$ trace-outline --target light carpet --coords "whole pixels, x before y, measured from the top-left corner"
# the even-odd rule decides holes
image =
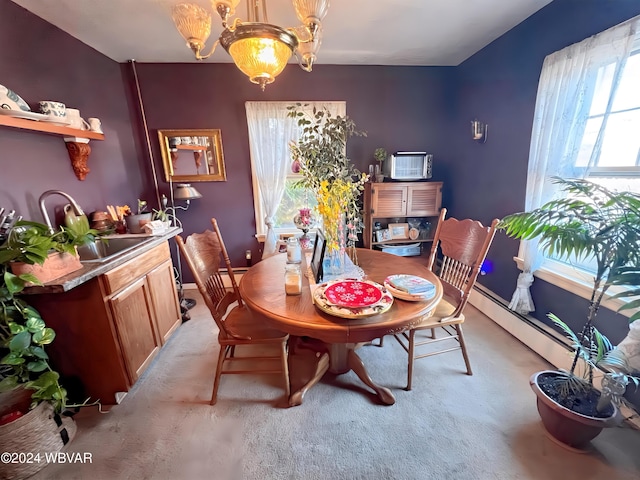
[[[179,328],[123,402],[102,415],[93,408],[83,409],[76,417],[79,432],[65,451],[91,453],[92,463],[49,465],[32,479],[222,479],[321,479],[640,479],[640,432],[629,428],[609,428],[594,440],[591,453],[574,454],[548,440],[536,411],[534,395],[527,383],[532,372],[551,367],[541,358],[469,305],[465,330],[474,376],[465,376],[463,360],[458,351],[416,361],[413,391],[403,391],[406,381],[406,354],[390,336],[385,339],[384,347],[364,346],[358,351],[374,381],[393,390],[397,401],[392,407],[378,404],[372,392],[351,372],[340,376],[328,375],[308,392],[301,407],[279,408],[284,394],[277,375],[223,375],[217,405],[209,406],[217,348],[216,327],[201,299],[191,313],[192,319]]]

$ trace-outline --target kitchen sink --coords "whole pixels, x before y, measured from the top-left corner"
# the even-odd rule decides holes
[[[78,252],[80,257],[80,261],[86,263],[101,263],[112,259],[150,241],[150,237],[105,237],[98,238],[92,243],[78,247]]]

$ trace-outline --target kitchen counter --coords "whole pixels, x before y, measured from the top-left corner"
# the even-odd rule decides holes
[[[40,286],[28,288],[29,298],[25,300],[39,312],[46,324],[56,332],[56,340],[46,347],[52,366],[64,379],[74,379],[73,384],[77,390],[73,398],[99,400],[104,405],[117,404],[132,387],[170,337],[178,328],[182,321],[171,254],[170,239],[181,232],[181,228],[173,228],[158,236],[138,235],[150,238],[141,243],[116,253],[104,261],[86,260],[81,269]]]
[[[66,292],[98,276],[108,272],[132,259],[174,237],[182,232],[182,228],[175,227],[169,229],[163,234],[151,236],[147,234],[128,234],[127,237],[148,237],[148,241],[143,242],[139,245],[131,249],[115,255],[111,258],[102,262],[83,262],[83,268],[64,276],[51,281],[41,286],[35,286],[26,288],[21,294],[30,294],[61,293]],[[122,235],[115,234],[114,238]],[[102,238],[110,238],[108,236]]]

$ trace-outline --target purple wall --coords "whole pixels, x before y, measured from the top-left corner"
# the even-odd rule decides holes
[[[218,218],[235,265],[244,265],[244,251],[250,248],[259,259],[255,233],[245,101],[346,100],[348,114],[369,137],[350,140],[349,155],[360,170],[373,162],[373,151],[378,147],[394,150],[424,149],[434,154],[434,180],[445,181],[444,204],[454,216],[476,218],[486,222],[523,208],[530,135],[539,72],[546,55],[640,13],[638,0],[556,0],[456,68],[446,67],[316,66],[310,75],[293,64],[263,93],[231,64],[136,64],[161,191],[167,193],[157,138],[157,129],[186,128],[221,128],[227,181],[196,184],[204,198],[193,202],[188,212],[179,212],[187,234],[209,228],[212,215]],[[59,100],[80,109],[84,117],[101,117],[107,140],[91,142],[90,173],[84,182],[76,180],[61,137],[0,127],[0,206],[14,208],[27,218],[41,220],[36,201],[44,190],[55,188],[69,192],[88,211],[104,208],[106,204],[134,204],[137,198],[145,198],[155,207],[155,197],[147,149],[134,87],[132,65],[116,63],[11,2],[0,2],[1,83],[21,95],[34,108],[39,100]],[[511,258],[517,253],[517,243],[499,233],[489,255],[496,270],[479,281],[505,299],[510,298],[518,272]],[[585,301],[538,280],[532,289],[539,312],[553,311],[569,322],[584,315]],[[481,145],[470,140],[470,120],[476,117],[490,125],[488,143]],[[616,342],[626,333],[626,317],[603,312],[603,316],[616,317],[602,328]],[[49,211],[66,203],[62,197],[48,200]]]
[[[105,204],[121,204],[135,201],[147,179],[132,137],[131,118],[120,65],[11,2],[3,1],[0,5],[0,61],[0,83],[19,94],[37,112],[39,100],[58,100],[73,108],[78,108],[85,119],[89,117],[100,117],[105,134],[105,141],[91,141],[92,152],[89,159],[90,172],[85,181],[79,181],[74,174],[63,139],[59,136],[4,127],[0,128],[0,206],[15,210],[27,219],[43,221],[37,203],[40,193],[51,188],[69,192],[88,213],[97,209],[104,210]],[[62,196],[49,197],[46,204],[50,215],[66,203]]]
[[[473,56],[456,69],[457,84],[454,107],[454,123],[450,136],[452,151],[457,159],[449,187],[455,193],[450,204],[453,215],[487,220],[524,209],[525,190],[529,148],[538,81],[545,56],[639,14],[640,4],[637,0],[556,0]],[[586,301],[541,280],[535,280],[532,293],[537,309],[536,316],[544,322],[546,313],[552,311],[570,324],[582,324],[587,308]],[[495,272],[478,280],[501,297],[510,300],[518,273],[512,258],[518,251],[518,243],[499,231],[488,256],[494,262]],[[603,309],[597,326],[616,343],[628,332],[626,317]],[[490,125],[487,144],[479,144],[471,140],[469,121],[476,118]]]
[[[390,151],[424,149],[435,154],[434,177],[445,177],[450,149],[446,140],[447,124],[445,118],[452,68],[373,67],[363,66],[316,66],[310,75],[292,64],[263,92],[253,84],[232,64],[137,64],[144,107],[152,140],[154,158],[158,171],[162,173],[162,160],[157,139],[157,129],[185,128],[190,129],[221,128],[227,182],[200,182],[195,185],[204,197],[192,202],[188,212],[179,212],[186,234],[210,228],[210,217],[217,217],[234,265],[245,265],[244,251],[251,248],[254,259],[259,258],[258,244],[254,237],[255,229],[248,136],[245,108],[245,101],[346,100],[348,114],[360,129],[368,132],[367,138],[355,137],[348,144],[348,154],[358,168],[366,170],[369,164],[374,162],[373,151],[380,146]],[[168,187],[161,174],[161,188],[166,194]]]

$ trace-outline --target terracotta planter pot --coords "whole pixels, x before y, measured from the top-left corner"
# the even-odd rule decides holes
[[[537,397],[537,408],[544,426],[547,431],[557,442],[575,449],[584,449],[589,446],[590,441],[594,438],[606,427],[614,426],[618,424],[619,411],[615,405],[611,404],[613,408],[613,414],[605,418],[601,418],[583,415],[575,412],[559,404],[542,391],[538,383],[540,375],[563,375],[560,371],[546,370],[535,373],[530,379],[530,384]]]
[[[77,254],[75,256],[67,253],[52,252],[42,265],[34,264],[28,264],[21,262],[11,262],[10,267],[13,274],[18,275],[26,273],[30,273],[37,277],[42,283],[46,283],[78,270],[82,268],[82,265]],[[28,285],[32,285],[30,282]]]

